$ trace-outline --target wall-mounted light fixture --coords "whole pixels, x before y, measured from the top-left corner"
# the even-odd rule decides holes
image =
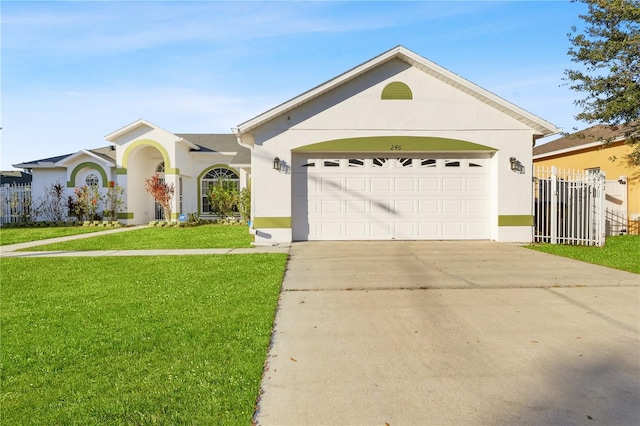
[[[276,156],[273,161],[273,169],[279,171],[280,171],[282,166],[281,164],[281,160]]]
[[[510,168],[513,172],[523,174],[524,172],[524,167],[520,161],[515,157],[510,157],[509,162],[510,160]]]
[[[625,185],[627,184],[627,180],[626,176],[620,176],[618,180],[618,183],[621,185]]]

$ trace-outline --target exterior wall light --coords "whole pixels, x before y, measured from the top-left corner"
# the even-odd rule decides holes
[[[273,161],[273,169],[279,171],[280,171],[282,166],[281,165],[281,160],[276,156]]]
[[[509,162],[510,160],[510,167],[513,172],[523,174],[524,172],[524,167],[520,161],[515,157],[510,157]]]

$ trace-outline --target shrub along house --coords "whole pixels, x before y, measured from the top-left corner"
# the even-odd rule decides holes
[[[252,217],[258,245],[304,240],[421,240],[430,239],[445,240],[490,239],[500,241],[532,241],[532,145],[537,139],[560,131],[554,125],[524,110],[403,47],[398,46],[234,128],[240,142],[251,149],[253,185]]]

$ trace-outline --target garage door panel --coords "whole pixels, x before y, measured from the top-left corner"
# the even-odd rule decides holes
[[[490,186],[488,160],[480,159],[481,166],[470,166],[472,160],[460,159],[450,160],[369,158],[353,160],[356,156],[339,159],[305,159],[293,161],[304,171],[296,170],[292,190],[294,237],[299,240],[304,239],[322,240],[377,239],[484,239],[489,238]],[[317,166],[302,166],[313,163]]]
[[[442,179],[442,192],[463,192],[465,186],[463,178],[450,177],[446,177]]]
[[[442,200],[442,214],[463,214],[464,210],[463,208],[464,204],[463,200],[454,199],[456,200]]]
[[[414,188],[415,180],[412,176],[411,178],[395,178],[394,181],[394,190],[397,192],[414,192]]]
[[[356,178],[350,177],[345,179],[346,183],[346,190],[350,192],[354,192],[356,191],[361,192],[365,192],[367,187],[366,182],[367,184],[367,179],[365,178]]]
[[[464,223],[460,222],[442,222],[442,236],[450,238],[453,237],[459,238],[463,236]]]
[[[348,222],[345,224],[346,228],[346,236],[353,238],[365,238],[368,233],[368,225],[366,221],[361,221],[357,222]]]
[[[415,208],[415,202],[412,200],[395,200],[393,206],[394,204],[394,211],[396,215],[409,215],[413,216],[416,213]]]
[[[387,221],[382,222],[380,221],[372,221],[370,228],[370,235],[375,238],[385,237],[386,238],[391,238],[391,223]]]
[[[341,201],[337,200],[321,200],[321,212],[323,215],[338,214],[342,214],[342,205]]]
[[[475,177],[470,177],[466,178],[466,188],[467,192],[479,192],[484,193],[488,191],[488,179],[483,177],[477,177],[473,176]]]
[[[338,192],[342,191],[342,179],[334,177],[325,177],[321,179],[321,188],[322,192]]]
[[[428,178],[418,178],[418,192],[438,192],[440,188],[440,179],[436,177],[430,177]]]
[[[371,193],[382,192],[389,192],[391,189],[391,181],[390,177],[376,178],[375,177],[370,179],[371,185]]]
[[[424,215],[435,214],[439,213],[440,209],[441,202],[438,200],[418,200],[418,215]]]
[[[364,214],[367,212],[367,208],[368,202],[364,200],[347,200],[345,204],[346,205],[345,212],[348,215],[353,215]]]

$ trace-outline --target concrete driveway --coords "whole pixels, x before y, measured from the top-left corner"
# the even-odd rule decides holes
[[[294,243],[287,271],[256,416],[258,425],[315,425],[550,424],[632,425],[640,423],[640,276],[539,253],[514,245],[491,242],[399,242],[324,242]]]

